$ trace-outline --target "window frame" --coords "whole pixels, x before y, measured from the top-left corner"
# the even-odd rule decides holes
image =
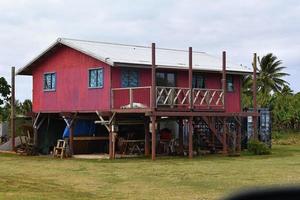
[[[45,72],[43,75],[43,91],[46,92],[55,92],[56,90],[57,80],[57,76],[56,72]],[[51,75],[51,87],[52,87],[52,75],[55,75],[55,81],[54,88],[53,88],[49,88],[51,89],[45,88],[45,83],[46,77],[47,75]]]
[[[234,81],[234,76],[230,74],[229,73],[226,77],[226,92],[235,92]],[[230,78],[232,82],[231,81],[232,85],[232,90],[227,89],[229,88],[229,76]]]
[[[206,87],[206,80],[205,76],[201,73],[193,73],[192,80],[192,87],[198,89],[205,89]],[[197,77],[202,77],[203,81],[203,87],[198,87],[194,87],[194,83],[195,85],[196,86],[196,83],[194,81],[196,78]]]
[[[177,74],[176,72],[164,71],[157,71],[156,74],[156,85],[160,87],[176,87],[177,85]],[[169,84],[168,80],[168,76],[169,74],[174,75],[174,85],[172,86],[168,86],[168,82]],[[159,84],[158,81],[158,76],[159,74],[163,74],[163,81],[167,81],[167,82],[164,82],[164,84]]]
[[[104,86],[104,68],[102,67],[91,67],[93,68],[89,68],[88,71],[88,89],[102,89]],[[102,72],[102,84],[101,86],[97,86],[93,87],[90,85],[91,81],[90,80],[90,72],[94,70],[101,70]],[[97,75],[96,77],[98,77]]]
[[[127,67],[125,68],[121,68],[120,77],[120,87],[123,88],[130,88],[139,87],[140,83],[140,79],[139,75],[140,77],[139,69],[135,68],[131,68]],[[126,71],[127,74],[130,71],[136,72],[137,74],[137,78],[136,80],[137,84],[136,86],[132,86],[128,85],[127,86],[123,86],[123,75],[125,74],[122,74]],[[128,82],[129,84],[129,79]]]

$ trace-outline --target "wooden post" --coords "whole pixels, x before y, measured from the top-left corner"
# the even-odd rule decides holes
[[[242,120],[241,122],[241,117],[238,118],[239,122],[237,122],[237,146],[236,150],[238,154],[239,153],[241,152],[241,130],[242,132],[241,127]]]
[[[190,159],[193,158],[193,117],[189,117],[189,122],[188,120],[189,126],[189,146],[188,144],[189,148],[189,157]]]
[[[193,107],[193,87],[192,83],[193,77],[192,64],[193,66],[192,57],[192,47],[189,47],[189,72],[188,70],[189,74],[188,72],[189,82],[190,98],[190,108],[192,111]]]
[[[70,150],[70,154],[73,155],[74,153],[74,147],[73,149],[74,145],[74,127],[72,122],[69,127],[69,132],[70,130],[69,134],[69,138]]]
[[[156,124],[156,116],[151,116],[151,125],[152,141],[152,160],[155,160],[156,158],[156,126],[155,128]]]
[[[155,43],[152,43],[152,59],[151,76],[151,82],[152,80],[151,89],[151,110],[154,111],[156,107],[156,50]]]
[[[215,137],[213,133],[211,131],[211,142],[213,150],[214,153],[215,151]],[[215,127],[216,122],[215,117],[211,117],[210,120],[209,120],[213,127]]]
[[[15,134],[16,130],[15,123],[15,67],[12,67],[11,70],[11,129],[12,145],[12,151],[13,151],[17,150],[15,148]]]
[[[130,108],[133,108],[133,89],[131,88],[129,88],[129,98],[130,104]]]
[[[223,98],[223,109],[226,109],[226,96],[227,90],[226,75],[226,51],[223,51],[222,56],[222,82]]]
[[[146,121],[144,123],[145,133],[145,147],[144,145],[145,152],[145,156],[149,156],[150,154],[150,146],[149,139],[150,141],[149,134],[149,122],[148,118],[144,120]]]
[[[109,127],[109,159],[113,159],[113,135],[112,124],[110,124]]]
[[[257,69],[257,55],[258,54],[254,53],[253,60],[253,112],[256,113],[257,111],[257,97],[256,99],[257,93],[257,88],[256,83],[257,79],[256,75]],[[257,124],[257,116],[253,116],[253,136],[255,140],[258,139]]]
[[[183,120],[181,119],[180,118],[178,123],[179,125],[179,149],[180,155],[183,155]]]
[[[226,123],[227,119],[225,116],[223,119],[223,154],[227,154],[227,135],[228,131]]]

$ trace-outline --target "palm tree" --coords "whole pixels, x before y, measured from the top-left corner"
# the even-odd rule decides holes
[[[282,79],[285,76],[289,76],[289,74],[287,73],[281,72],[287,67],[282,66],[282,61],[277,59],[277,57],[271,53],[268,53],[268,54],[262,57],[261,60],[258,56],[258,60],[260,67],[260,69],[258,69],[259,74],[257,79],[258,85],[258,90],[263,94],[269,95],[270,93],[281,92],[283,88],[285,85],[289,85],[289,83]]]

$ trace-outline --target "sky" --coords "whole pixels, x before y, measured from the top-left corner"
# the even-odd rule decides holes
[[[254,0],[249,1],[241,0],[163,0],[159,1],[149,0],[87,0],[83,1],[69,0],[62,1],[58,0],[0,0],[0,77],[4,76],[10,83],[10,70],[12,65],[18,69],[26,64],[45,49],[59,37],[143,45],[150,45],[153,41],[160,47],[186,49],[191,45],[195,51],[203,51],[216,56],[220,56],[223,50],[227,51],[228,60],[235,63],[251,66],[254,51],[260,56],[271,52],[283,61],[283,66],[287,67],[286,72],[291,75],[285,78],[295,92],[300,92],[300,0],[274,0],[270,1]],[[16,96],[18,100],[31,99],[32,95],[32,79],[28,76],[16,76]]]

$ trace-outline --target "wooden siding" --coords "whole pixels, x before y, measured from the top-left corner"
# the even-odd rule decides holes
[[[111,101],[110,97],[111,93],[110,88],[121,88],[121,69],[116,67],[112,67],[102,62],[66,46],[62,46],[45,59],[40,62],[33,72],[33,112],[51,112],[88,111],[93,112],[96,110],[109,110]],[[240,75],[234,75],[234,92],[228,92],[226,95],[226,112],[241,112],[240,93]],[[92,89],[88,88],[88,68],[103,67],[104,71],[104,84],[103,88]],[[205,78],[206,89],[221,89],[221,73],[202,73]],[[43,90],[43,75],[48,72],[56,72],[56,90],[47,92]],[[145,104],[146,106],[150,106],[150,93],[149,89],[133,90],[133,101]],[[115,108],[120,108],[120,105],[124,105],[129,104],[129,94],[128,90],[117,91],[114,97],[114,104]],[[139,87],[151,86],[151,69],[138,69],[139,73]],[[176,83],[177,87],[188,87],[188,71],[176,70]],[[159,69],[156,71],[173,71]],[[110,79],[114,80],[110,83]]]
[[[62,46],[45,59],[37,66],[33,72],[33,112],[57,112],[80,111],[93,111],[101,109],[102,110],[109,110],[110,106],[109,97],[110,99],[110,66],[100,61],[68,47]],[[103,67],[104,71],[104,83],[103,88],[88,89],[88,68]],[[46,72],[56,72],[56,90],[47,92],[43,90],[43,77]]]
[[[227,92],[226,97],[227,98],[226,103],[226,112],[241,112],[240,91],[240,75],[233,75],[234,79],[234,92]],[[207,89],[222,89],[221,83],[221,79],[222,77],[221,73],[201,73],[205,78],[205,85]],[[149,90],[145,89],[141,89],[133,92],[133,98],[134,102],[138,102],[143,104],[149,107],[150,103]],[[129,90],[122,90],[124,91],[119,91],[115,93],[114,100],[114,105],[116,109],[123,105],[129,104]],[[151,86],[151,69],[138,69],[139,73],[139,87]],[[181,87],[188,88],[188,71],[178,70],[177,69],[176,73],[176,86]],[[114,88],[121,88],[121,68],[112,68],[112,81],[113,79],[112,86]],[[159,69],[158,71],[172,71],[170,70],[163,70]]]

